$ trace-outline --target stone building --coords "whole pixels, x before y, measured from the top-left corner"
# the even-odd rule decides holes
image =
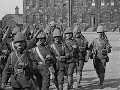
[[[9,14],[5,15],[2,19],[2,27],[7,26],[11,26],[12,30],[15,26],[19,26],[22,30],[23,28],[23,14],[19,14],[19,9],[17,5],[15,9],[15,14]]]
[[[32,25],[37,24],[35,25],[39,28],[41,26],[45,27],[51,20],[53,20],[57,23],[63,23],[64,25],[68,25],[69,17],[68,19],[69,13],[69,4],[68,6],[69,1],[71,1],[72,2],[71,7],[72,9],[70,13],[72,14],[71,20],[72,26],[76,25],[77,24],[83,27],[83,28],[90,27],[95,27],[99,25],[100,24],[106,27],[107,27],[108,31],[113,30],[118,27],[120,26],[120,0],[27,0],[23,0],[23,9],[24,17],[23,15],[24,21],[24,26],[26,26],[28,24]]]

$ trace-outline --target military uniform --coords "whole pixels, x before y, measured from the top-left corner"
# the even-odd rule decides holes
[[[76,60],[76,67],[77,71],[76,69],[77,77],[77,86],[80,87],[81,85],[80,86],[80,82],[82,79],[82,72],[84,64],[85,61],[86,63],[86,56],[88,48],[88,42],[82,35],[82,34],[79,35],[81,36],[75,37],[75,39],[78,45],[79,49],[79,53]],[[82,32],[79,30],[75,33],[80,33]]]
[[[8,43],[3,43],[3,41],[2,41],[0,43],[0,87],[1,85],[1,79],[3,70],[7,61],[7,59],[9,55],[10,51],[11,53],[10,47]],[[2,35],[3,35],[1,30],[0,33]],[[2,37],[1,39],[2,40]]]
[[[58,81],[57,82],[59,86],[59,90],[63,90],[64,79],[65,73],[65,65],[66,61],[65,56],[65,48],[62,41],[59,42],[61,43],[58,43],[54,41],[54,42],[55,43],[51,44],[51,48],[52,48],[54,52],[52,53],[54,53],[57,60],[56,64],[57,66],[56,70],[57,78]],[[53,38],[57,37],[61,37],[62,39],[61,34],[59,29],[55,29],[53,33]]]
[[[49,67],[51,66],[52,56],[49,50],[45,44],[42,44],[41,46],[40,42],[37,46],[37,48],[36,46],[33,50],[35,57],[37,65],[37,70],[36,75],[37,79],[35,80],[37,80],[37,84],[38,84],[40,90],[49,90],[50,82],[50,74]],[[36,38],[45,38],[45,36],[42,32],[42,34],[38,34],[40,35]],[[50,56],[48,59],[47,56]]]
[[[109,57],[108,58],[108,53],[112,52],[111,51],[111,47],[108,41],[103,37],[98,37],[97,39],[96,37],[90,45],[89,50],[93,53],[90,55],[92,55],[94,67],[98,76],[100,80],[100,83],[99,84],[101,89],[102,87],[105,75],[106,62],[108,61]],[[97,33],[103,33],[104,31],[103,27],[102,26],[98,26],[97,31]]]
[[[67,57],[68,55],[67,60],[67,72],[68,76],[67,74],[68,78],[68,90],[72,87],[73,81],[73,75],[75,67],[75,61],[76,57],[78,54],[77,42],[72,38],[68,38],[70,39],[66,39],[65,42],[65,53]],[[66,34],[70,34],[71,33],[72,35],[72,31],[70,27],[68,27],[64,33]]]
[[[25,50],[21,53],[20,53],[16,50],[10,54],[8,58],[7,62],[2,74],[2,81],[3,85],[6,84],[7,84],[9,78],[11,77],[10,85],[12,86],[14,90],[19,90],[17,89],[22,90],[30,90],[31,83],[32,71],[31,73],[32,69],[32,60],[30,58],[28,51],[25,51]],[[14,42],[17,42],[22,41],[26,42],[26,40],[24,36],[23,36],[21,32],[19,32],[15,37]]]

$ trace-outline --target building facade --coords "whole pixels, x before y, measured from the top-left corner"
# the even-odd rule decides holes
[[[17,5],[15,9],[15,14],[6,14],[2,19],[2,28],[5,26],[10,26],[11,28],[12,29],[17,26],[18,26],[22,29],[21,30],[23,29],[23,14],[19,14],[19,9]]]
[[[57,23],[63,23],[63,25],[67,26],[70,18],[69,17],[70,13],[71,15],[71,26],[73,26],[77,24],[82,26],[83,28],[88,27],[95,27],[99,25],[100,24],[106,27],[111,30],[115,28],[120,26],[120,0],[23,0],[23,6],[24,20],[23,18],[24,26],[25,26],[28,24],[33,25],[35,24],[38,28],[42,26],[45,27],[49,22],[53,20]],[[69,7],[69,1],[71,1],[71,7]],[[69,8],[73,9],[70,12]]]

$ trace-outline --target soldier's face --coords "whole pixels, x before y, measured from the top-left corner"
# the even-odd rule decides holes
[[[18,41],[20,42],[15,42],[14,44],[15,46],[18,51],[22,51],[25,47],[26,46],[26,42],[24,41]]]
[[[54,37],[54,42],[57,43],[61,42],[61,37]]]
[[[99,34],[98,32],[98,37],[100,37],[100,39],[103,35],[104,34],[100,32]]]
[[[67,33],[69,34],[65,34],[66,39],[69,39],[73,37],[73,34],[71,33]]]
[[[38,43],[39,44],[44,44],[46,42],[46,38],[39,38]]]

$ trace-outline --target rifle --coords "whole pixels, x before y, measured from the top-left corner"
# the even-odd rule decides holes
[[[27,35],[25,34],[28,33],[30,29],[30,26],[29,25],[22,31],[23,35]]]
[[[32,48],[33,48],[33,47],[35,43],[35,41],[40,32],[42,32],[42,30],[38,30],[33,37],[27,47],[26,50],[28,50]]]
[[[11,27],[9,25],[7,29],[7,30],[2,39],[3,43],[6,43],[8,38],[10,35],[11,31]]]

